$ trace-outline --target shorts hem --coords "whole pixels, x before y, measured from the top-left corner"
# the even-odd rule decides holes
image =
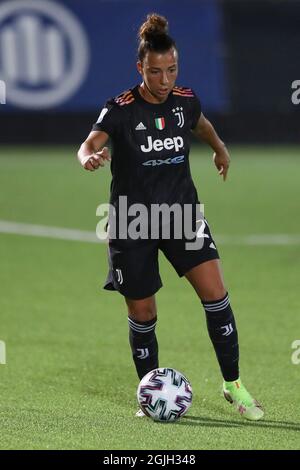
[[[210,261],[216,259],[220,259],[220,257],[218,253],[216,252],[217,253],[213,253],[209,256],[204,259],[198,260],[196,260],[188,265],[182,269],[178,270],[175,268],[176,271],[179,277],[183,277],[188,271],[195,267],[208,261]]]
[[[108,282],[110,283],[106,283],[103,287],[103,289],[111,291],[115,291],[119,293],[125,297],[134,300],[140,300],[153,296],[162,286],[163,288],[163,284],[161,283],[154,289],[148,292],[144,292],[141,294],[133,294],[129,292],[123,292],[119,289],[114,286],[112,282]]]

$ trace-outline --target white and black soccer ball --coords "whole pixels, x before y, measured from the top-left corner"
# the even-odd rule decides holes
[[[192,388],[190,383],[186,377],[176,370],[171,368],[159,368],[151,371],[143,377],[139,384],[137,392],[137,397],[140,407],[146,415],[156,421],[168,422],[176,420],[180,418],[187,412],[191,405],[192,401]]]

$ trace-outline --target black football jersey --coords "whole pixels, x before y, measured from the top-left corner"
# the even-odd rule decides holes
[[[175,86],[164,103],[154,104],[145,101],[139,92],[137,86],[108,101],[102,110],[98,120],[93,126],[93,130],[106,132],[110,136],[112,143],[112,155],[111,166],[112,178],[110,203],[117,207],[119,196],[127,196],[128,204],[141,203],[146,205],[166,203],[170,205],[175,203],[184,204],[198,202],[197,192],[193,183],[190,171],[189,158],[191,131],[196,125],[201,113],[201,105],[194,92],[189,88]]]

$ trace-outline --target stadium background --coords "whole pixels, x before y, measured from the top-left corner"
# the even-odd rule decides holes
[[[300,227],[299,216],[299,94],[292,84],[299,79],[300,1],[234,1],[194,0],[178,1],[97,0],[73,1],[12,0],[0,2],[0,79],[6,84],[6,94],[0,93],[0,341],[4,342],[6,355],[0,357],[0,381],[1,393],[0,418],[2,430],[0,448],[181,449],[246,449],[299,448],[299,356],[292,346],[300,337],[299,302],[298,296]],[[208,338],[200,305],[187,284],[178,278],[162,257],[160,265],[165,288],[158,293],[159,324],[158,329],[162,364],[182,370],[192,381],[195,397],[192,412],[180,424],[165,428],[148,421],[134,421],[136,380],[127,343],[126,313],[121,296],[99,290],[106,271],[105,245],[92,243],[97,222],[96,207],[109,198],[109,167],[93,174],[83,172],[76,161],[77,148],[86,136],[107,98],[116,95],[140,80],[135,68],[138,26],[151,10],[166,15],[180,52],[180,72],[177,84],[192,87],[200,97],[204,112],[230,147],[232,162],[228,182],[224,185],[218,179],[207,146],[195,144],[190,157],[193,175],[222,256],[226,282],[231,294],[239,325],[244,380],[266,407],[266,419],[260,424],[243,423],[220,397],[220,376]]]

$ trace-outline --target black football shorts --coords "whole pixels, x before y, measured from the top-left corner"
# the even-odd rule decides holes
[[[190,240],[183,238],[177,239],[173,238],[169,239],[152,239],[132,241],[128,245],[125,241],[113,240],[109,240],[108,254],[109,272],[103,289],[112,290],[116,290],[129,299],[137,300],[149,297],[153,295],[163,286],[159,272],[158,256],[159,250],[163,252],[178,274],[181,277],[194,267],[204,262],[214,259],[218,259],[219,255],[208,225],[205,220],[205,228],[200,232],[201,241],[191,249],[187,249],[187,243],[194,243],[196,239]]]

